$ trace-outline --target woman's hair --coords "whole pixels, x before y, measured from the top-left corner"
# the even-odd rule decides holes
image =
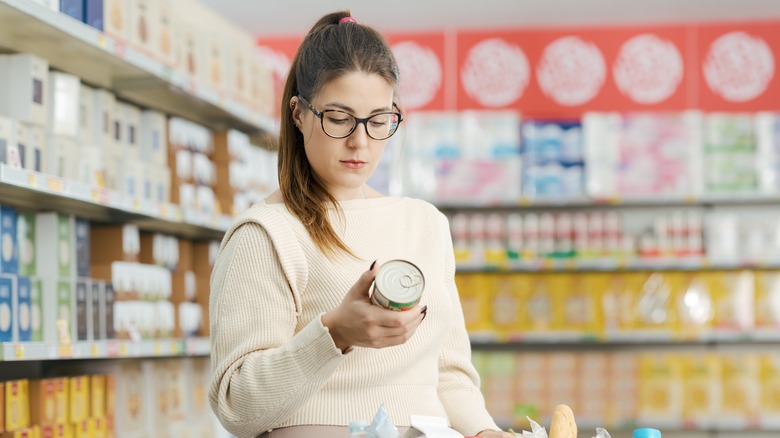
[[[290,102],[292,97],[300,95],[310,103],[327,83],[351,72],[360,72],[379,75],[396,89],[398,84],[398,68],[390,47],[385,38],[372,28],[352,21],[340,23],[341,19],[352,16],[349,10],[329,14],[321,18],[312,28],[302,42],[292,62],[281,100],[281,114],[278,159],[279,180],[280,190],[287,208],[300,219],[319,248],[329,256],[341,251],[354,255],[336,233],[328,217],[328,203],[334,206],[341,218],[343,213],[336,200],[326,189],[323,183],[314,173],[305,154],[303,136],[294,123]]]

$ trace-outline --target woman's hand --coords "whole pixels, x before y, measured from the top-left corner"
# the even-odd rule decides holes
[[[401,312],[384,309],[371,303],[369,297],[369,290],[376,273],[376,261],[369,270],[363,273],[338,306],[322,316],[322,324],[328,328],[336,346],[343,351],[353,346],[372,348],[383,348],[403,344],[412,336],[427,313],[427,306],[421,310],[416,308]]]

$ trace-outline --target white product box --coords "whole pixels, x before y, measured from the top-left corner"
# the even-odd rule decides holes
[[[92,187],[99,188],[106,188],[106,168],[102,149],[96,146],[86,145],[81,145],[79,149],[79,155],[77,180]]]
[[[144,166],[140,163],[133,161],[121,162],[118,174],[119,182],[119,190],[129,196],[141,198],[143,194],[144,170]]]
[[[16,149],[11,148],[8,152],[17,153],[17,158],[6,161],[6,163],[16,167],[20,167],[27,168],[26,155],[27,157],[27,151],[30,141],[30,133],[26,124],[18,122],[13,122],[15,134],[14,137],[14,143],[16,143]],[[6,158],[13,158],[15,157],[6,156]]]
[[[114,94],[104,89],[98,89],[94,91],[94,118],[92,122],[94,142],[103,148],[104,153],[110,153],[114,150],[115,134],[116,129],[115,125],[116,99]]]
[[[0,115],[4,115],[23,122],[45,126],[47,121],[48,62],[33,55],[26,54],[0,55]]]
[[[69,179],[77,180],[79,176],[79,168],[80,152],[76,138],[57,136],[49,136],[48,146],[46,154],[48,161],[46,168],[46,173]]]
[[[179,51],[180,58],[177,64],[177,69],[183,73],[192,81],[199,83],[205,83],[205,67],[206,63],[205,59],[206,43],[202,28],[202,22],[199,22],[195,17],[191,16],[192,10],[200,5],[190,0],[175,0],[173,3],[175,11],[187,11],[187,14],[178,15],[175,19],[179,20],[179,24],[180,37],[177,42],[181,45]]]
[[[141,113],[140,124],[139,155],[140,161],[159,165],[163,166],[167,165],[167,120],[165,115],[156,111],[145,111]]]
[[[217,29],[205,35],[206,53],[205,66],[206,64],[205,75],[206,84],[214,90],[219,93],[225,92],[227,88],[227,45],[226,40],[222,32]]]
[[[250,76],[250,91],[251,101],[255,110],[264,115],[269,115],[273,114],[275,104],[274,97],[274,82],[272,73],[266,64],[257,56],[250,56],[250,67],[251,71]]]
[[[171,203],[171,174],[170,169],[166,166],[156,168],[156,174],[157,176],[154,180],[154,201],[161,203]]]
[[[9,118],[0,116],[0,163],[6,164],[13,167],[22,167],[22,162],[24,158],[18,146],[17,139],[18,130],[17,127],[20,124]]]
[[[117,101],[115,104],[112,122],[113,126],[113,138],[106,152],[110,155],[125,160],[126,147],[127,141],[126,137],[128,133],[127,125],[128,105],[127,103]]]
[[[38,172],[48,173],[47,164],[47,143],[48,137],[45,128],[37,125],[27,124],[28,144],[25,150],[24,164],[26,169],[32,170]]]
[[[156,4],[158,0],[132,0],[127,2],[128,6],[130,22],[128,39],[130,43],[140,50],[154,57],[155,55],[155,42],[157,39],[159,21],[156,16],[158,12]]]
[[[75,273],[75,244],[74,221],[73,217],[55,212],[42,212],[36,214],[36,259],[38,276],[45,278],[72,278]]]
[[[48,124],[49,132],[54,135],[77,139],[81,122],[79,114],[80,110],[81,85],[79,77],[65,73],[53,71],[49,72],[48,95]]]
[[[13,339],[13,327],[14,323],[13,312],[13,296],[17,287],[17,276],[12,274],[0,274],[0,342],[11,342]]]
[[[141,110],[136,106],[130,104],[122,105],[122,109],[124,112],[124,120],[125,132],[123,138],[123,156],[125,160],[135,162],[139,160],[140,152],[139,142],[141,122]]]
[[[251,59],[254,55],[253,49],[254,45],[254,40],[249,34],[239,30],[233,30],[228,47],[227,80],[229,95],[236,101],[246,104],[251,104],[250,87],[249,85],[251,76]]]
[[[98,141],[97,116],[95,112],[96,104],[95,89],[81,83],[79,93],[79,120],[78,141],[81,146],[92,146],[100,144]]]

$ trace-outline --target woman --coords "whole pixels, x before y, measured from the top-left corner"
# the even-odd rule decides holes
[[[453,428],[464,434],[505,438],[485,409],[476,373],[470,362],[470,346],[454,281],[454,256],[446,217],[424,201],[382,195],[365,184],[379,162],[389,137],[394,134],[402,118],[395,100],[398,83],[398,68],[388,44],[374,29],[357,23],[347,11],[324,16],[306,36],[292,64],[283,95],[279,152],[279,190],[240,216],[224,238],[211,281],[210,321],[214,378],[210,392],[211,407],[227,430],[239,437],[345,437],[349,421],[371,418],[383,402],[398,429],[409,426],[410,415],[447,416]],[[394,258],[410,261],[421,269],[426,283],[420,303],[408,311],[396,312],[371,304],[369,290],[379,265]]]

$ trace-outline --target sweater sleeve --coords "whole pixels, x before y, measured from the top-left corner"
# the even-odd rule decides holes
[[[276,427],[307,402],[309,398],[323,387],[326,381],[344,359],[318,316],[296,334],[297,299],[284,274],[278,251],[266,230],[258,223],[248,223],[239,227],[225,244],[218,258],[212,275],[210,305],[211,355],[214,374],[209,394],[211,407],[224,427],[237,437],[253,437]]]
[[[471,346],[455,281],[455,261],[451,237],[446,217],[442,216],[443,242],[446,251],[445,260],[445,279],[452,306],[452,327],[444,342],[439,357],[439,374],[438,393],[453,428],[466,436],[473,435],[487,429],[500,430],[486,409],[484,398],[479,388],[480,378],[471,361]]]

